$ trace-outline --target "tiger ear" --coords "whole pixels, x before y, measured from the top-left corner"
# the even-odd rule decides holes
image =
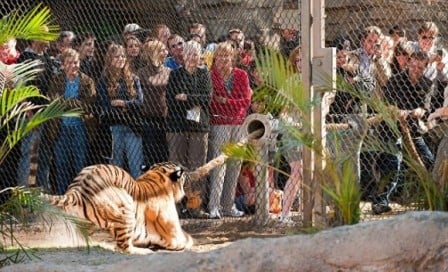
[[[170,176],[169,176],[172,181],[174,181],[174,182],[179,180],[182,176],[184,172],[184,170],[182,169],[177,169],[177,170],[171,173]]]

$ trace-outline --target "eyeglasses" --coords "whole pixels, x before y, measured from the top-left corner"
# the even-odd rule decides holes
[[[183,46],[184,43],[181,41],[175,44],[172,44],[170,47],[173,49],[177,47],[179,47]]]
[[[190,36],[191,39],[196,37],[202,39],[203,36],[199,34],[195,33],[191,33]]]
[[[422,35],[422,39],[428,40],[427,39],[433,40],[435,37],[431,36],[428,36],[424,35],[423,37]]]

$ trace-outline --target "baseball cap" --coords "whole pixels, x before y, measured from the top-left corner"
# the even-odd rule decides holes
[[[131,24],[127,24],[124,28],[123,33],[130,33],[140,30],[141,28],[138,24],[134,23],[129,23]]]

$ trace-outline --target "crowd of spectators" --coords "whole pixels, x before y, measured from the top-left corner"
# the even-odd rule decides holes
[[[191,169],[197,168],[220,154],[222,145],[228,141],[237,142],[243,138],[242,123],[254,108],[252,101],[253,90],[261,83],[255,67],[255,56],[264,39],[248,39],[240,28],[231,28],[221,40],[208,41],[206,27],[199,23],[192,24],[187,38],[172,32],[166,24],[158,24],[150,32],[132,22],[124,26],[120,41],[109,42],[103,55],[97,53],[95,34],[91,33],[76,34],[71,31],[63,31],[54,43],[31,41],[23,51],[18,52],[14,38],[1,46],[2,77],[8,76],[8,66],[31,59],[40,59],[42,70],[32,83],[51,99],[64,99],[68,108],[82,108],[83,114],[79,117],[66,117],[45,125],[23,138],[16,153],[17,164],[8,166],[10,176],[19,185],[28,186],[33,162],[37,164],[36,185],[48,192],[63,194],[70,182],[81,168],[90,164],[109,163],[123,167],[136,179],[149,165],[168,160],[176,161]],[[367,96],[377,97],[395,106],[410,130],[413,143],[426,168],[437,175],[440,160],[437,140],[427,140],[421,123],[447,117],[448,54],[439,40],[438,26],[431,22],[424,22],[415,41],[408,40],[405,30],[395,25],[387,34],[374,25],[362,30],[357,47],[353,38],[341,35],[332,44],[337,50],[337,72],[346,82]],[[380,124],[369,130],[369,134],[380,135],[385,144],[391,143],[397,147],[396,155],[363,150],[363,133],[353,133],[345,143],[351,160],[355,162],[357,176],[366,196],[372,203],[372,211],[377,214],[389,211],[390,196],[395,195],[403,183],[407,166],[402,159],[402,138],[388,132],[387,124]],[[199,196],[200,200],[197,206],[186,205],[181,211],[188,210],[190,216],[218,219],[224,216],[239,217],[251,212],[254,205],[254,183],[247,165],[233,160],[214,169],[208,177],[189,188],[191,194]],[[302,165],[301,145],[296,143],[282,153],[289,166],[290,177],[282,187],[282,194],[275,182],[271,183],[271,203],[282,222],[291,222],[290,213],[300,193]],[[337,92],[327,117],[327,123],[350,123],[360,114],[371,111],[357,99],[344,92]],[[302,60],[297,30],[285,29],[281,33],[279,50],[300,77]],[[300,124],[300,114],[286,106],[276,117],[286,123]],[[380,177],[387,177],[389,183],[383,188],[379,187],[378,172]],[[285,134],[281,137],[287,142],[291,135]]]

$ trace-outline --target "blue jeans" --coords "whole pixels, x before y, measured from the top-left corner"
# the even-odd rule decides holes
[[[125,168],[125,157],[127,160],[129,168],[128,170],[132,177],[136,178],[141,175],[141,169],[143,162],[143,158],[142,137],[127,126],[123,125],[115,125],[111,126],[112,142],[112,153],[111,164],[113,164],[120,167]]]
[[[86,129],[84,124],[69,126],[61,125],[58,138],[55,145],[54,156],[56,171],[56,187],[55,189],[57,194],[64,194],[72,180],[85,166],[86,162],[87,142]]]
[[[412,139],[416,148],[425,166],[428,170],[432,170],[432,168],[434,164],[435,159],[433,154],[425,141],[423,137],[417,137]]]
[[[17,170],[17,186],[23,186],[28,187],[28,180],[30,173],[32,146],[38,141],[40,133],[40,129],[35,130],[31,131],[23,137],[20,143],[20,153],[21,153],[19,162]]]
[[[41,187],[47,192],[51,192],[53,191],[50,180],[50,172],[51,164],[53,156],[53,151],[55,143],[52,139],[45,134],[47,130],[46,128],[47,124],[44,124],[40,133],[40,139],[38,149],[38,163],[36,181],[37,186]]]

